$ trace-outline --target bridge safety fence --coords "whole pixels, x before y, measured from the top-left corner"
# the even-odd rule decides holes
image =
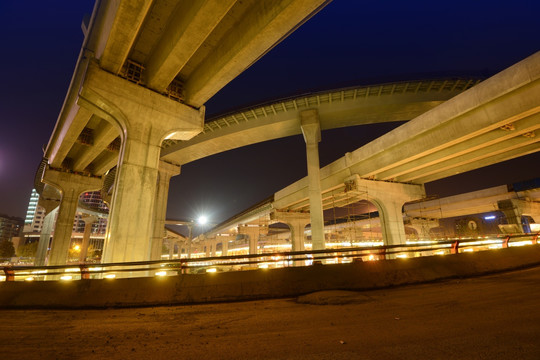
[[[500,249],[515,246],[536,245],[539,233],[497,236],[489,236],[477,238],[462,238],[436,241],[428,240],[409,241],[405,244],[335,248],[331,249],[281,252],[254,254],[216,256],[200,258],[190,258],[114,263],[84,263],[50,266],[15,265],[9,264],[3,266],[3,274],[0,274],[0,281],[80,280],[89,279],[110,279],[132,277],[174,276],[186,274],[214,273],[228,271],[243,271],[261,269],[268,269],[295,266],[306,266],[357,262],[362,261],[378,261],[410,258],[424,256],[435,256]]]

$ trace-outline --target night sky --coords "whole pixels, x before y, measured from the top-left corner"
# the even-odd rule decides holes
[[[335,0],[328,6],[207,102],[208,119],[220,113],[265,101],[312,91],[403,80],[427,79],[448,76],[490,76],[539,50],[540,26],[540,2],[536,0],[496,1],[381,1]],[[92,12],[93,0],[62,1],[0,0],[0,30],[2,47],[0,65],[0,214],[24,217],[36,170],[42,155],[42,148],[48,142],[66,94],[83,39],[80,27],[83,16]],[[168,218],[193,218],[202,213],[208,214],[211,222],[220,222],[306,175],[305,148],[301,135],[226,152],[183,166],[181,174],[171,180]],[[425,185],[429,193],[443,196],[523,180],[540,177],[540,152],[526,157]],[[399,124],[381,124],[323,132],[320,147],[321,167],[390,130]]]

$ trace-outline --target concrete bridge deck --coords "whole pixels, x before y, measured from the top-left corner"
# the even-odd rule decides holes
[[[298,298],[185,306],[90,310],[0,310],[0,340],[3,358],[48,359],[124,359],[128,358],[161,359],[181,357],[187,359],[464,359],[540,359],[540,344],[536,336],[540,330],[540,314],[537,300],[540,295],[540,267],[495,275],[435,283],[361,292],[322,292]]]

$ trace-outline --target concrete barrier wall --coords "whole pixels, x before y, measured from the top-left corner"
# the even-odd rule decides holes
[[[375,261],[333,265],[317,265],[306,267],[252,270],[251,271],[180,275],[176,276],[144,278],[35,282],[0,282],[0,308],[89,308],[145,306],[251,300],[269,298],[291,297],[322,290],[363,290],[426,282],[459,277],[468,277],[540,265],[540,245],[463,254],[383,261]]]

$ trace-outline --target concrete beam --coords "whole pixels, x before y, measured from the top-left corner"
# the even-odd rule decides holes
[[[118,74],[122,68],[147,14],[154,0],[132,0],[130,1],[116,1],[112,2],[117,7],[115,12],[110,11],[110,14],[114,13],[114,18],[109,35],[103,53],[100,58],[100,63],[101,67],[114,74]]]
[[[157,45],[153,49],[151,56],[146,65],[147,86],[162,93],[185,65],[237,0],[208,0],[206,1],[180,1],[171,17],[175,21],[169,21],[164,34]]]
[[[107,171],[111,169],[117,165],[118,161],[119,151],[110,151],[104,150],[98,159],[91,164],[92,170],[94,174],[100,176],[104,175]]]
[[[507,131],[497,128],[473,138],[451,146],[441,151],[430,154],[380,173],[378,174],[378,178],[382,180],[387,180],[394,179],[397,181],[404,182],[414,180],[414,172],[421,173],[427,168],[435,165],[441,162],[469,154],[487,147],[493,145],[495,150],[502,142],[511,140],[512,138],[516,138],[530,132],[540,129],[540,114],[535,114],[514,123],[515,130],[511,131]]]
[[[442,171],[438,173],[416,179],[420,183],[425,183],[448,177],[487,166],[513,159],[540,151],[540,148],[537,141],[528,145],[487,157],[485,157],[480,160]],[[532,163],[531,166],[535,166]]]
[[[508,192],[508,187],[503,185],[486,189],[432,200],[409,204],[405,205],[405,214],[410,217],[434,218],[438,219],[493,211],[497,210],[497,201],[513,198],[517,194]]]
[[[66,119],[59,131],[58,139],[49,150],[49,164],[55,168],[61,168],[62,164],[74,143],[76,142],[80,134],[92,116],[92,112],[84,108],[80,108],[79,106],[73,106],[70,110],[66,117]]]
[[[447,171],[451,171],[473,163],[479,164],[482,160],[499,155],[505,155],[512,151],[516,151],[520,152],[527,146],[536,145],[540,151],[540,137],[535,137],[531,138],[521,136],[517,136],[491,145],[486,145],[468,153],[457,156],[453,156],[442,161],[415,171],[410,172],[405,175],[401,176],[396,180],[403,182],[410,182],[419,183],[418,179],[428,177],[434,179],[440,178],[441,174]]]
[[[278,43],[303,22],[315,13],[329,1],[327,0],[275,0],[270,2],[264,1],[255,1],[251,7],[230,32],[224,37],[213,51],[198,67],[191,75],[185,85],[186,103],[196,107],[200,107],[219,90],[227,84]]]
[[[112,123],[118,124],[122,131],[122,135],[135,133],[139,136],[156,136],[160,138],[160,142],[165,139],[188,140],[202,131],[204,120],[204,106],[200,109],[195,109],[161,95],[153,91],[137,85],[100,69],[97,64],[92,63],[88,68],[83,88],[79,97],[80,103],[95,114]],[[140,123],[129,123],[133,119],[152,119],[152,121],[144,121]]]
[[[392,131],[321,169],[321,183],[324,190],[342,182],[348,175],[357,174],[363,178],[377,178],[378,174],[408,163],[484,134],[507,124],[519,121],[540,112],[538,97],[540,93],[540,51],[526,59]],[[533,143],[501,154],[427,177],[419,177],[414,181],[422,183],[453,175],[457,172],[470,170],[540,150],[537,144]],[[290,204],[300,202],[307,197],[307,180],[303,179],[275,194],[277,208],[285,208]]]
[[[84,150],[74,162],[73,167],[73,171],[84,171],[90,163],[96,159],[110,143],[119,136],[119,130],[109,123],[102,119],[98,127],[94,131],[94,142],[92,146],[87,146]],[[96,172],[96,174],[101,175],[102,173]]]
[[[386,89],[398,88],[403,83],[398,83],[391,86],[385,85],[333,91],[290,99],[240,111],[206,123],[204,132],[188,141],[177,143],[162,150],[162,159],[179,164],[185,164],[214,154],[264,141],[301,134],[297,112],[309,108],[318,110],[322,130],[367,124],[410,120],[422,114],[456,95],[462,91],[430,91],[414,93],[390,92]],[[373,92],[382,93],[378,96],[361,96],[357,94]],[[338,99],[331,100],[336,97],[336,93],[341,95]]]

